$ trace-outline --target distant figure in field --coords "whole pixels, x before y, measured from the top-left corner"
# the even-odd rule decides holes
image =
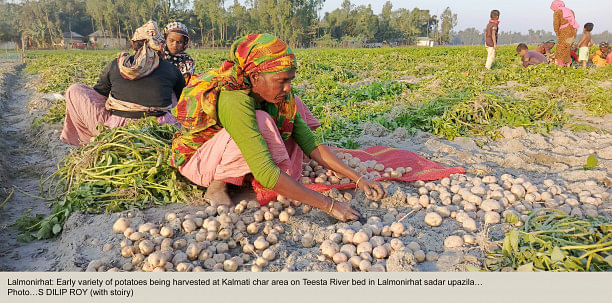
[[[612,64],[612,52],[610,47],[608,43],[606,42],[601,42],[599,46],[599,50],[595,52],[595,53],[592,58],[592,63],[599,67],[603,67],[609,64]]]
[[[550,54],[552,49],[555,45],[555,41],[554,40],[551,40],[547,41],[538,45],[534,50],[546,56]]]
[[[165,26],[164,33],[165,42],[164,55],[164,59],[178,68],[184,77],[186,82],[189,82],[190,77],[195,73],[195,65],[194,61],[185,51],[189,45],[189,35],[187,27],[182,22],[171,22]]]
[[[488,24],[485,31],[485,43],[487,51],[487,58],[485,66],[487,69],[491,69],[493,63],[495,58],[495,52],[497,48],[498,32],[499,18],[500,14],[499,10],[492,10],[490,14],[490,20]]]
[[[550,8],[554,11],[553,20],[553,27],[557,37],[557,47],[555,55],[556,63],[561,66],[570,66],[571,63],[570,48],[576,37],[577,30],[579,26],[575,19],[575,15],[573,11],[565,7],[564,1],[556,0],[552,2]]]
[[[535,50],[543,55],[547,58],[548,63],[550,63],[554,62],[554,54],[552,53],[552,49],[555,45],[555,41],[553,40],[549,40],[545,42],[538,45],[535,49]]]
[[[585,23],[583,31],[583,35],[578,44],[579,52],[579,61],[582,65],[585,69],[589,60],[589,55],[590,47],[594,45],[594,42],[591,36],[591,32],[594,26],[593,23]]]
[[[539,52],[534,50],[529,50],[526,44],[524,43],[520,43],[517,47],[516,52],[522,57],[521,62],[522,60],[522,65],[523,67],[527,67],[531,65],[536,65],[547,62],[547,60],[545,56]]]

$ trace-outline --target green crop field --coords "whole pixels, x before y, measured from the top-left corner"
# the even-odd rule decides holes
[[[320,139],[332,145],[356,147],[352,139],[360,133],[360,124],[366,121],[378,123],[390,130],[401,127],[411,130],[423,130],[448,138],[460,136],[481,136],[496,137],[501,126],[522,126],[532,131],[545,133],[555,127],[574,124],[564,110],[568,108],[578,108],[593,116],[600,116],[612,112],[612,88],[609,84],[612,74],[612,67],[583,69],[565,68],[547,64],[523,69],[513,47],[500,47],[492,70],[487,71],[483,68],[486,52],[483,47],[388,48],[376,49],[296,49],[299,67],[294,86],[295,91],[324,125],[316,132]],[[38,86],[41,92],[62,92],[73,83],[81,82],[93,85],[104,66],[116,55],[118,51],[32,51],[27,53],[27,71],[40,75]],[[225,50],[189,50],[196,62],[196,71],[200,73],[218,66],[227,55]],[[57,104],[38,123],[62,121],[63,116],[63,104]]]

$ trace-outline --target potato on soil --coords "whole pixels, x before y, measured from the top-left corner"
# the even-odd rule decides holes
[[[127,228],[129,228],[129,227],[131,223],[128,219],[122,218],[120,218],[116,220],[112,227],[114,233],[124,233]]]

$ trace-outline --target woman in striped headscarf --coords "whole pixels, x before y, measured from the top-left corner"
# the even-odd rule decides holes
[[[66,116],[62,133],[60,138],[63,142],[78,146],[100,133],[97,126],[102,125],[111,128],[124,125],[130,121],[148,116],[156,116],[159,123],[177,123],[170,111],[185,86],[185,81],[178,68],[164,60],[162,52],[164,40],[154,21],[150,21],[136,30],[131,40],[134,55],[124,52],[119,54],[117,58],[109,63],[102,72],[96,85],[92,88],[83,84],[74,84],[66,90]]]
[[[348,203],[336,201],[306,188],[296,181],[301,173],[304,153],[325,167],[333,170],[351,179],[372,198],[380,199],[385,195],[380,183],[367,181],[339,160],[327,147],[318,143],[303,117],[310,114],[303,103],[291,93],[291,82],[295,76],[297,65],[294,53],[287,44],[270,34],[252,34],[241,38],[232,44],[229,60],[225,61],[219,69],[215,69],[192,79],[184,91],[173,113],[183,128],[174,137],[170,162],[186,177],[197,184],[208,187],[204,198],[213,205],[232,205],[226,189],[227,183],[241,185],[247,175],[251,175],[264,186],[284,196],[324,210],[332,216],[342,221],[358,219],[359,215]]]

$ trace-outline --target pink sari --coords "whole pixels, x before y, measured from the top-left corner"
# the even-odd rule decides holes
[[[111,129],[119,126],[123,126],[134,119],[111,115],[109,111],[105,109],[106,97],[100,94],[90,87],[83,84],[74,84],[67,89],[66,94],[66,116],[63,129],[60,138],[65,143],[77,146],[90,141],[91,138],[99,135],[98,126],[103,125]],[[178,123],[169,112],[164,115],[156,118],[160,124],[170,123],[175,124]],[[173,93],[173,104],[176,105],[176,97]]]

